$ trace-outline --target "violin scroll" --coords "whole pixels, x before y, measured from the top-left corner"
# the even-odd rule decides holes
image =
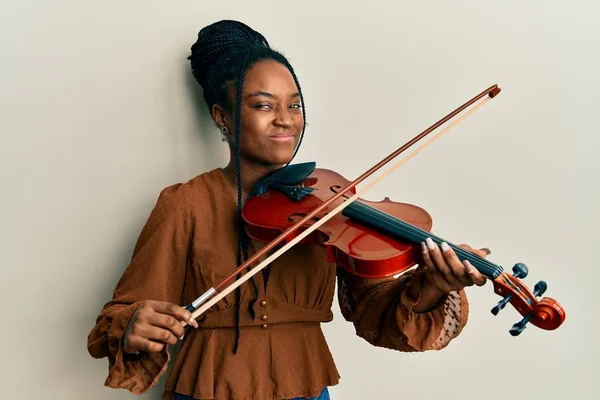
[[[513,276],[504,272],[494,279],[494,292],[503,297],[491,311],[493,315],[497,315],[509,302],[523,316],[522,320],[514,324],[509,331],[512,336],[519,336],[529,323],[546,330],[553,330],[559,327],[564,321],[566,317],[565,311],[559,303],[551,298],[545,297],[538,300],[546,291],[548,287],[546,281],[540,281],[535,284],[533,292],[519,280],[526,277],[528,273],[528,269],[523,263],[517,263],[513,268]]]

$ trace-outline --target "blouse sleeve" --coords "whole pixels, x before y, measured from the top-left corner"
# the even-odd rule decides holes
[[[135,356],[124,353],[122,342],[123,335],[133,314],[147,300],[163,301],[181,304],[187,261],[193,226],[189,209],[190,205],[185,188],[181,183],[166,188],[161,192],[134,248],[132,259],[118,282],[111,301],[105,304],[96,320],[96,324],[88,335],[87,347],[91,356],[97,359],[107,357],[109,365],[105,386],[126,389],[135,394],[141,394],[151,389],[166,370],[170,356],[166,345],[161,352],[151,353],[141,353]]]
[[[444,349],[451,340],[459,335],[467,322],[468,312],[468,303],[464,290],[450,293],[442,299],[438,305],[425,312],[415,312],[413,308],[420,298],[421,282],[424,277],[422,267],[406,272],[397,278],[379,279],[363,279],[350,274],[342,268],[338,266],[338,298],[342,314],[346,320],[354,324],[357,335],[373,345],[406,352],[414,352]]]

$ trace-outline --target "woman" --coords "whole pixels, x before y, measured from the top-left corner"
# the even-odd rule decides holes
[[[450,248],[432,243],[423,244],[423,259],[420,267],[394,279],[366,280],[352,276],[327,261],[323,249],[307,245],[297,245],[194,321],[183,307],[224,279],[257,249],[258,244],[247,239],[240,221],[241,207],[257,182],[290,163],[301,141],[306,117],[301,89],[293,69],[283,55],[271,49],[263,36],[242,23],[227,20],[215,23],[201,30],[190,57],[193,74],[204,90],[204,97],[211,115],[231,148],[231,162],[224,168],[215,168],[187,182],[172,185],[162,191],[135,247],[132,259],[116,287],[112,301],[106,304],[88,338],[88,348],[92,357],[109,359],[109,373],[105,385],[115,388],[126,388],[137,395],[149,391],[165,371],[170,357],[168,347],[184,336],[181,349],[166,383],[163,399],[328,399],[328,387],[338,383],[339,375],[319,324],[332,320],[332,305],[336,280],[338,284],[338,298],[344,318],[355,325],[357,335],[374,345],[406,352],[442,349],[462,330],[467,320],[468,306],[463,287],[484,284],[485,280],[470,264],[462,264]],[[184,331],[181,320],[193,326]],[[470,250],[481,256],[487,255],[483,250]]]

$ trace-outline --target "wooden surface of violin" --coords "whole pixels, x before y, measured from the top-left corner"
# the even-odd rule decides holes
[[[369,278],[379,278],[388,277],[407,270],[417,262],[420,248],[400,238],[381,232],[381,227],[376,224],[372,226],[368,222],[377,218],[382,212],[398,221],[406,221],[423,230],[428,231],[432,228],[432,218],[423,208],[410,204],[393,202],[386,198],[380,202],[358,201],[348,206],[344,212],[333,217],[300,242],[322,245],[326,248],[330,262],[335,262],[358,276]],[[313,173],[297,185],[297,194],[301,188],[305,196],[289,195],[280,190],[269,190],[262,195],[249,198],[244,205],[243,216],[247,224],[246,230],[251,238],[263,243],[268,243],[335,194],[341,188],[347,185],[349,181],[334,171],[323,169],[315,169]],[[344,196],[324,209],[319,216],[325,215],[345,200]],[[363,214],[354,220],[347,215],[352,211]],[[292,240],[296,235],[291,235],[286,241]],[[319,215],[311,220],[318,221]],[[297,234],[303,230],[299,229]]]

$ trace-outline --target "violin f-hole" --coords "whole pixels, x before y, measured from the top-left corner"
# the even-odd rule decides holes
[[[294,213],[290,215],[289,215],[287,219],[288,222],[291,223],[295,223],[297,219],[301,219],[305,217],[308,214],[304,213]],[[318,222],[319,220],[319,218],[315,216],[314,215],[311,219],[312,222]]]
[[[334,185],[330,186],[330,191],[335,194],[337,194],[342,188],[342,186],[340,185]],[[348,195],[345,194],[340,197],[344,198],[349,198]]]

